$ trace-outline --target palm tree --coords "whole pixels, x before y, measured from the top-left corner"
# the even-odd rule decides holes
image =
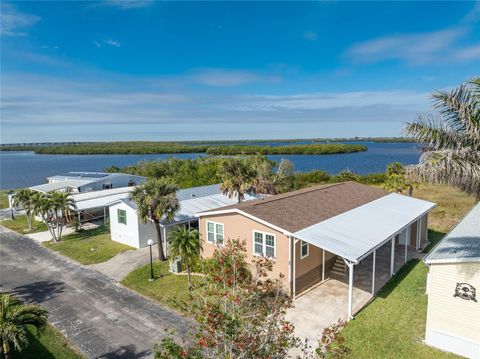
[[[293,165],[289,160],[283,159],[280,162],[277,167],[275,161],[272,161],[263,156],[258,156],[253,158],[252,158],[257,174],[253,182],[253,186],[255,193],[262,194],[268,194],[273,195],[283,191],[287,190],[293,186],[293,178],[294,174],[293,169]]]
[[[199,257],[201,248],[198,230],[194,229],[189,229],[185,226],[178,226],[169,234],[169,255],[171,258],[180,257],[182,262],[186,266],[188,281],[188,288],[191,289],[191,282],[190,267]]]
[[[425,148],[418,165],[408,168],[408,174],[415,177],[428,182],[450,184],[469,194],[474,194],[480,200],[480,78],[476,78],[450,91],[441,91],[433,94],[434,108],[438,110],[438,116],[421,115],[417,122],[407,123],[405,130],[406,134],[410,135],[419,143],[426,143]]]
[[[47,323],[47,311],[33,304],[24,304],[10,294],[0,293],[0,335],[1,347],[5,358],[9,359],[12,348],[20,352],[28,344],[27,331],[27,325],[32,325],[39,331],[43,330]]]
[[[238,202],[239,203],[244,199],[244,195],[251,190],[257,174],[251,163],[248,162],[247,158],[242,158],[239,157],[235,158],[225,158],[220,165],[219,172],[219,176],[222,180],[221,187],[223,193],[229,197],[237,196]]]
[[[76,203],[69,193],[63,192],[52,192],[45,194],[37,195],[33,197],[35,212],[35,214],[39,214],[51,233],[53,241],[56,242],[61,240],[63,228],[68,221],[67,220],[69,213],[77,210]]]
[[[28,231],[31,231],[33,227],[32,226],[34,218],[34,205],[33,196],[38,192],[28,189],[21,189],[16,192],[13,197],[13,207],[17,207],[21,206],[24,209],[27,221],[28,227]]]
[[[160,226],[160,221],[164,219],[168,221],[172,221],[179,209],[179,203],[176,197],[177,186],[169,179],[163,178],[158,179],[151,179],[135,188],[130,195],[132,200],[137,204],[137,213],[142,223],[146,223],[151,220],[154,224],[158,245],[159,261],[165,261],[162,233]]]

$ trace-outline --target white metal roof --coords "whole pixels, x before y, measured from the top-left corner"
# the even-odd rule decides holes
[[[441,241],[430,253],[425,259],[426,264],[441,263],[464,262],[480,262],[480,203],[478,203]]]
[[[71,187],[77,187],[91,182],[91,180],[67,180],[58,182],[51,183],[47,183],[39,185],[29,187],[30,189],[46,193],[59,190],[64,188]]]
[[[398,194],[390,194],[378,199],[294,233],[292,234],[297,238],[341,256],[353,262],[357,262],[369,253],[434,207],[434,203]]]
[[[87,192],[85,193],[73,194],[72,197],[76,203],[78,211],[84,210],[105,207],[109,205],[112,202],[119,200],[124,199],[129,197],[130,193],[135,187],[123,187],[111,189],[95,191]]]
[[[194,214],[201,212],[215,209],[230,205],[236,204],[237,201],[235,197],[230,198],[222,193],[219,183],[214,185],[200,186],[191,188],[178,190],[176,194],[180,205],[180,209],[173,222],[169,222],[163,221],[162,223],[166,225],[189,221],[197,220]],[[111,200],[107,203],[111,205],[120,201],[135,209],[137,208],[136,204],[126,196],[127,197]],[[246,194],[244,200],[246,201],[258,198],[257,197]]]

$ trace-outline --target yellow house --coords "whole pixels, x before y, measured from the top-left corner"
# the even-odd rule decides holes
[[[480,359],[480,215],[480,204],[477,204],[436,247],[425,259],[425,263],[430,267],[427,282],[428,306],[426,329],[426,343],[437,348],[470,358]]]

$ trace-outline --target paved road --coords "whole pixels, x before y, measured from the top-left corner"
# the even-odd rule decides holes
[[[178,336],[183,336],[191,327],[191,322],[177,314],[134,293],[103,274],[75,263],[43,247],[33,240],[0,227],[0,291],[11,291],[26,299],[40,304],[48,310],[50,321],[69,338],[69,340],[89,358],[137,358],[150,357],[153,344],[159,341],[165,333],[165,329],[175,329]]]

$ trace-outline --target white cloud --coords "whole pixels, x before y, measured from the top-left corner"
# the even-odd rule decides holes
[[[30,14],[23,13],[19,12],[17,8],[13,5],[9,3],[3,2],[0,5],[0,34],[6,36],[27,36],[28,34],[26,31],[28,28],[36,24],[40,19],[40,17]]]
[[[104,43],[111,46],[116,47],[120,47],[120,42],[116,40],[109,39],[105,39],[107,40],[104,40]]]
[[[279,77],[275,76],[264,76],[248,71],[225,69],[199,69],[189,78],[194,82],[204,85],[218,87],[222,87],[237,86],[255,82],[263,81],[272,82],[279,81]]]
[[[120,47],[121,45],[119,41],[111,39],[105,39],[100,42],[101,41],[93,41],[93,43],[97,48],[101,48],[102,46],[102,44],[108,45],[114,47]]]
[[[394,59],[399,60],[403,60],[412,64],[424,64],[434,60],[438,61],[438,56],[443,53],[449,50],[466,32],[466,28],[453,28],[444,30],[424,33],[396,35],[387,36],[354,44],[347,52],[347,56],[355,62],[371,63]]]
[[[309,31],[302,34],[303,38],[310,41],[316,41],[318,39],[318,35],[317,33],[312,31]]]
[[[101,5],[119,8],[122,9],[128,9],[141,8],[146,7],[152,5],[154,1],[152,0],[105,0],[101,2]]]
[[[280,111],[284,110],[293,111],[317,111],[337,109],[347,109],[352,111],[352,115],[359,109],[371,107],[385,106],[392,109],[397,108],[401,109],[408,107],[412,109],[419,110],[425,109],[425,105],[428,101],[429,93],[422,93],[411,91],[369,91],[367,92],[320,93],[297,94],[284,96],[261,95],[249,97],[242,103],[235,105],[235,109],[241,111]]]
[[[480,2],[476,1],[472,9],[459,21],[457,26],[452,27],[429,32],[404,34],[394,34],[363,41],[352,45],[346,52],[346,56],[350,61],[360,63],[375,63],[390,60],[401,60],[413,65],[424,65],[429,63],[470,61],[478,58],[478,46],[465,45],[462,41],[470,34],[475,24],[480,18]]]
[[[473,60],[480,59],[480,44],[463,48],[453,52],[452,55],[453,58],[462,61],[468,61]]]

